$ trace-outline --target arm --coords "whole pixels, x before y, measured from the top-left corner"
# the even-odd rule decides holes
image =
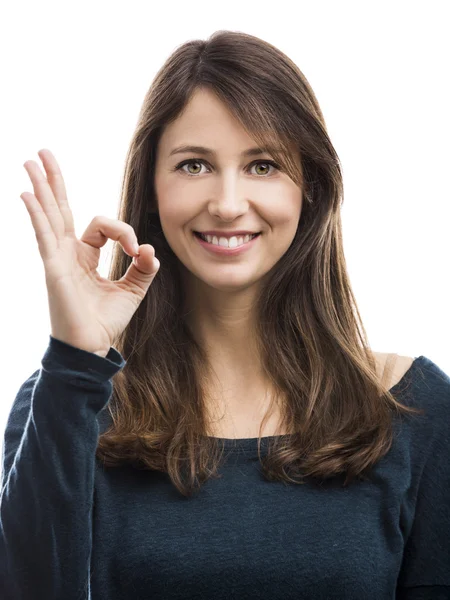
[[[92,529],[91,521],[94,485],[95,454],[99,432],[96,415],[108,404],[112,391],[112,377],[126,364],[121,355],[112,347],[105,358],[69,345],[50,336],[50,343],[42,361],[42,368],[34,373],[20,388],[9,416],[4,438],[3,463],[0,502],[0,599],[5,600],[34,600],[38,598],[76,600],[88,598]]]
[[[404,503],[404,522],[408,523],[403,558],[398,580],[396,596],[397,600],[450,600],[450,378],[436,365],[430,361],[430,366],[424,369],[424,396],[418,401],[418,405],[426,404],[433,426],[426,430],[427,442],[426,458],[417,487],[417,492],[409,496]],[[425,452],[424,448],[420,445],[420,452]]]

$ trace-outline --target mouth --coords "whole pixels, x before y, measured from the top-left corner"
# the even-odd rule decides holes
[[[228,255],[232,256],[240,254],[253,246],[262,233],[262,232],[255,234],[244,236],[236,236],[237,238],[241,238],[242,243],[234,246],[215,244],[211,241],[209,243],[205,236],[199,232],[193,231],[194,235],[199,241],[206,251],[207,249],[214,254],[221,255]],[[215,236],[217,240],[217,236]]]
[[[234,236],[233,237],[245,239],[248,235],[248,241],[250,241],[255,238],[259,236],[263,232],[258,232],[260,233]],[[199,238],[206,242],[208,242],[207,236],[199,232],[195,231],[194,230],[194,235]],[[215,237],[219,240],[219,236],[209,236],[210,238]],[[232,238],[230,238],[223,236],[225,239],[229,240]],[[222,246],[226,248],[228,246]],[[247,243],[249,242],[245,242],[243,243]]]

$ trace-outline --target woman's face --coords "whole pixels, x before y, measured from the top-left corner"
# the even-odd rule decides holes
[[[245,155],[245,151],[257,145],[219,99],[208,90],[197,90],[181,116],[164,130],[157,149],[155,176],[155,190],[161,224],[167,242],[186,270],[185,275],[188,279],[219,291],[241,291],[257,284],[274,266],[289,248],[297,230],[302,208],[302,189],[285,174],[269,163],[272,157],[268,152]],[[230,237],[231,232],[242,230],[261,234],[238,253],[221,254],[208,250],[212,246],[202,244],[193,232],[218,230]],[[210,149],[210,153],[195,151],[174,152],[180,146],[200,146]],[[179,164],[189,159],[191,163]]]

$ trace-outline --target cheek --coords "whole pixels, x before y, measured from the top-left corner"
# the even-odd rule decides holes
[[[175,193],[172,189],[169,193],[158,196],[159,214],[162,226],[169,231],[177,230],[179,235],[179,228],[184,226],[184,225],[192,216],[192,210],[190,210],[190,204],[185,197]]]
[[[294,238],[300,220],[301,210],[299,206],[292,203],[288,204],[280,202],[275,210],[266,211],[265,218],[270,226],[271,231],[278,236],[289,238]]]
[[[293,224],[296,229],[300,216],[303,202],[301,189],[294,184],[290,185],[284,182],[283,185],[267,190],[260,203],[261,211],[267,219],[269,223],[273,223],[273,227],[291,228]]]
[[[192,218],[192,212],[185,210],[179,200],[171,202],[166,200],[160,204],[159,215],[162,230],[168,244],[172,250],[179,258],[185,254],[187,240],[187,236],[192,234],[190,225]]]
[[[278,204],[278,209],[267,214],[267,221],[270,225],[268,240],[271,245],[271,249],[278,260],[290,247],[296,235],[301,215],[301,204],[296,196],[291,202],[286,202],[286,198]]]
[[[161,181],[157,189],[158,193],[158,202],[160,213],[167,223],[171,222],[178,223],[182,223],[188,221],[194,213],[198,204],[199,194],[190,189],[188,185],[171,181],[172,182]]]

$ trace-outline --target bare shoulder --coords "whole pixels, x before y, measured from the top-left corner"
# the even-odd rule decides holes
[[[394,353],[389,353],[373,352],[376,362],[377,368],[377,372],[381,380],[382,376],[386,365],[390,373],[389,389],[398,383],[403,377],[412,365],[415,357],[399,355]],[[391,359],[389,365],[386,364],[389,356]]]

